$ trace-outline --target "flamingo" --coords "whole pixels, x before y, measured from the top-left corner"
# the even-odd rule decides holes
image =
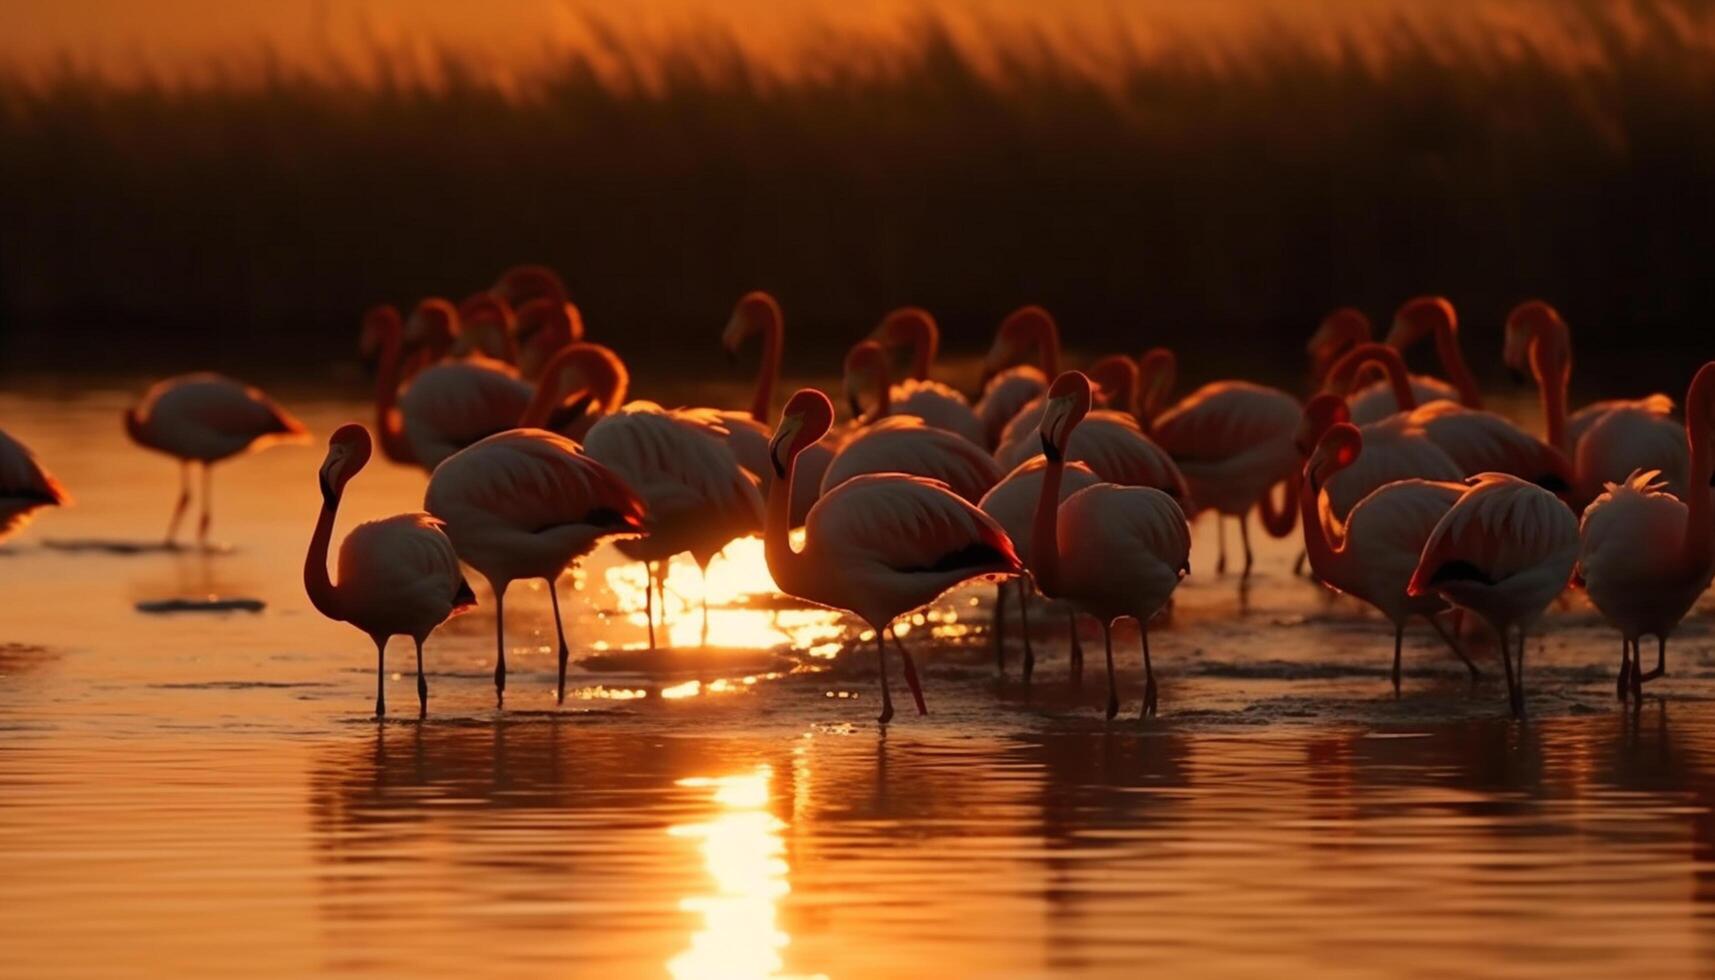
[[[441,521],[459,557],[485,578],[495,596],[497,657],[494,677],[498,704],[503,703],[506,679],[504,596],[513,580],[540,578],[548,585],[559,643],[557,697],[563,703],[568,652],[555,583],[565,568],[607,538],[640,533],[645,513],[638,495],[617,475],[584,452],[575,442],[545,430],[522,428],[497,433],[449,456],[430,475],[423,507]]]
[[[518,310],[515,332],[516,362],[521,376],[529,380],[539,380],[547,363],[560,350],[584,338],[584,327],[580,312],[573,304],[548,298],[539,298],[528,302]]]
[[[458,334],[458,314],[448,301],[430,298],[421,302],[402,331],[384,319],[377,326],[382,332],[381,366],[376,381],[377,434],[383,454],[395,462],[418,465],[429,472],[453,453],[488,436],[513,427],[529,404],[533,390],[510,365],[478,356],[459,360],[437,361],[440,355],[451,348]],[[410,348],[425,351],[434,362],[416,373],[402,395],[399,390],[406,359],[407,336]]]
[[[1355,308],[1345,307],[1333,311],[1324,318],[1307,347],[1312,359],[1312,375],[1317,388],[1322,386],[1333,363],[1357,345],[1372,342],[1372,330],[1369,318]],[[1384,378],[1355,391],[1350,400],[1352,423],[1361,425],[1380,420],[1400,410],[1400,403],[1395,399],[1389,382]],[[1451,384],[1433,376],[1413,374],[1408,379],[1415,403],[1419,405],[1437,401],[1459,401],[1459,391]]]
[[[945,430],[968,440],[976,447],[986,449],[986,437],[979,419],[954,391],[936,382],[909,381],[898,385],[890,383],[886,352],[878,342],[867,340],[853,345],[844,362],[844,387],[854,418],[861,417],[861,425],[871,425],[885,418],[896,415],[920,418],[929,426]],[[864,415],[861,397],[867,391],[872,406],[868,414]]]
[[[619,474],[644,502],[647,512],[644,538],[619,542],[620,552],[645,565],[653,586],[656,563],[688,550],[705,577],[711,559],[731,541],[763,529],[763,504],[756,478],[742,468],[726,444],[724,427],[711,409],[666,410],[651,402],[635,401],[601,417],[589,430],[583,447],[590,456]],[[653,600],[646,607],[651,651],[656,649]],[[707,641],[708,611],[706,594],[703,605],[703,636]]]
[[[893,472],[922,477],[940,482],[961,498],[975,505],[1001,478],[1002,471],[993,458],[980,447],[954,433],[927,424],[915,416],[893,416],[860,430],[836,452],[823,475],[822,495],[851,478],[865,474]]]
[[[1612,483],[1583,513],[1578,571],[1590,600],[1621,633],[1623,655],[1618,687],[1619,696],[1641,695],[1641,684],[1665,673],[1665,649],[1672,632],[1715,578],[1715,523],[1711,514],[1711,488],[1715,481],[1715,362],[1708,362],[1697,373],[1686,396],[1687,436],[1690,460],[1689,492],[1680,498],[1663,492],[1654,471],[1636,472],[1623,483]],[[1658,663],[1647,673],[1641,668],[1640,637],[1647,634],[1658,638]]]
[[[515,313],[505,301],[488,292],[479,292],[465,299],[457,308],[459,331],[448,353],[455,358],[478,356],[515,365],[518,358]]]
[[[364,468],[372,454],[371,436],[361,425],[347,423],[333,433],[319,477],[323,503],[307,551],[303,574],[306,591],[314,607],[329,619],[350,623],[372,638],[377,648],[375,717],[385,716],[384,673],[385,646],[391,636],[401,634],[411,637],[416,647],[419,714],[426,717],[428,692],[423,666],[423,643],[446,620],[475,606],[475,598],[460,570],[457,554],[440,520],[424,512],[407,513],[361,524],[346,535],[339,549],[339,584],[329,579],[327,562],[333,527],[345,486]]]
[[[198,545],[205,545],[212,520],[212,466],[240,454],[283,442],[298,442],[307,439],[306,427],[257,389],[214,373],[194,373],[169,378],[150,386],[137,405],[124,412],[125,433],[138,445],[178,458],[181,466],[181,489],[165,538],[166,547],[175,547],[178,527],[191,498],[191,465],[202,465],[202,502],[198,534]]]
[[[629,391],[630,371],[617,353],[602,345],[579,341],[564,347],[542,369],[530,401],[518,421],[518,426],[545,428],[577,441],[583,440],[596,421],[625,403]]]
[[[1423,375],[1411,376],[1412,387],[1420,406],[1447,400],[1478,411],[1484,407],[1481,392],[1464,358],[1458,336],[1457,318],[1452,302],[1441,296],[1421,296],[1405,301],[1396,312],[1385,343],[1402,353],[1426,338],[1432,338],[1447,381]],[[1357,394],[1358,400],[1354,405],[1354,418],[1361,422],[1371,421],[1403,409],[1400,404],[1384,395],[1388,388],[1385,382],[1377,382]]]
[[[569,295],[563,280],[555,271],[545,265],[535,264],[525,264],[511,267],[504,272],[490,292],[516,310],[532,300],[547,299],[557,304],[567,303]]]
[[[878,721],[884,725],[894,716],[886,669],[885,635],[900,615],[930,603],[951,588],[977,578],[1018,575],[1024,570],[1005,532],[986,514],[934,481],[898,474],[871,474],[850,479],[821,497],[808,516],[802,551],[795,551],[790,539],[790,510],[797,457],[829,432],[834,420],[833,405],[822,392],[803,388],[789,399],[769,448],[777,478],[769,493],[764,540],[767,565],[780,591],[806,601],[853,613],[869,624],[876,638],[883,701]],[[926,712],[911,655],[900,646],[907,676],[919,713]]]
[[[1571,460],[1573,506],[1581,508],[1597,497],[1608,483],[1626,483],[1635,471],[1659,470],[1670,493],[1684,499],[1688,461],[1685,428],[1672,419],[1673,399],[1659,392],[1640,399],[1600,400],[1567,416],[1567,394],[1572,360],[1569,331],[1556,310],[1544,301],[1531,300],[1517,306],[1507,318],[1504,360],[1512,370],[1522,373],[1527,367],[1536,380],[1546,421],[1546,441]]]
[[[1149,654],[1148,623],[1161,610],[1189,569],[1190,536],[1185,514],[1170,496],[1156,489],[1099,483],[1075,492],[1061,502],[1061,490],[1066,464],[1065,451],[1073,432],[1090,410],[1091,388],[1086,376],[1070,371],[1054,381],[1039,429],[1046,464],[1039,488],[1031,538],[1031,573],[1044,595],[1067,600],[1102,623],[1108,685],[1107,718],[1115,717],[1119,709],[1113,662],[1111,630],[1113,621],[1130,616],[1138,622],[1142,641],[1145,689],[1140,718],[1156,714],[1157,690]]]
[[[726,442],[742,466],[760,480],[760,489],[765,498],[776,476],[768,457],[773,391],[778,382],[784,343],[784,319],[777,300],[765,291],[753,291],[740,298],[723,332],[721,343],[730,356],[735,354],[751,336],[760,337],[761,357],[748,414],[723,410],[719,415],[728,433]],[[826,441],[808,447],[799,459],[799,475],[792,507],[793,528],[800,527],[819,495],[823,477],[835,451]]]
[[[1174,387],[1176,356],[1164,347],[1146,352],[1140,362],[1143,431],[1170,455],[1182,473],[1197,510],[1215,510],[1219,532],[1218,575],[1227,569],[1223,516],[1238,517],[1245,557],[1244,574],[1248,578],[1254,561],[1249,539],[1247,515],[1256,508],[1266,531],[1276,538],[1290,534],[1297,520],[1296,492],[1299,457],[1294,438],[1303,412],[1296,398],[1281,390],[1238,380],[1209,382],[1166,410],[1159,408]],[[1270,491],[1278,484],[1285,484],[1285,499],[1277,509]]]
[[[1558,492],[1570,487],[1571,469],[1563,454],[1498,414],[1443,400],[1417,407],[1408,385],[1403,384],[1404,363],[1397,350],[1386,345],[1366,344],[1352,350],[1335,364],[1328,375],[1328,390],[1349,393],[1360,366],[1379,362],[1387,372],[1396,399],[1407,406],[1409,424],[1420,429],[1468,476],[1488,472],[1508,473]]]
[[[885,348],[908,346],[913,351],[912,364],[906,379],[891,386],[888,397],[893,413],[921,417],[929,425],[955,432],[980,447],[988,448],[986,427],[963,394],[948,385],[930,378],[929,373],[939,346],[939,328],[932,315],[920,307],[903,307],[887,314],[870,337]]]
[[[1343,519],[1333,514],[1329,499],[1320,492],[1332,477],[1351,466],[1368,452],[1361,428],[1339,421],[1324,431],[1304,468],[1300,504],[1307,553],[1313,575],[1330,589],[1357,597],[1382,613],[1394,625],[1393,685],[1396,696],[1400,692],[1403,632],[1410,617],[1422,616],[1465,663],[1475,681],[1479,672],[1438,617],[1449,605],[1437,595],[1409,595],[1406,590],[1428,535],[1465,489],[1460,483],[1420,479],[1404,479],[1385,483],[1363,497]]]
[[[1003,320],[982,365],[982,395],[974,409],[984,427],[986,446],[997,447],[1004,427],[1023,408],[1046,391],[1051,378],[1058,375],[1061,353],[1058,327],[1051,315],[1043,307],[1032,305],[1015,310]],[[1034,347],[1039,365],[1019,364]]]
[[[1435,594],[1483,619],[1500,639],[1512,713],[1521,719],[1525,712],[1523,658],[1528,630],[1569,583],[1579,552],[1578,520],[1556,495],[1536,484],[1502,473],[1483,473],[1467,481],[1468,486],[1432,529],[1405,591],[1412,596]],[[1517,628],[1516,669],[1509,637]]]
[[[1036,504],[1047,461],[1040,453],[1013,469],[979,501],[979,507],[1004,529],[1026,567],[1030,565],[1029,548]],[[1022,576],[1017,582],[1023,634],[1023,678],[1031,680],[1035,661],[1028,613],[1030,585]],[[1060,493],[1061,501],[1074,492],[1103,481],[1086,463],[1071,460],[1066,467]],[[992,624],[998,670],[1004,672],[1004,607],[1010,581],[997,583]],[[1070,665],[1075,673],[1082,668],[1082,651],[1077,632],[1076,611],[1067,605]]]
[[[0,430],[0,542],[13,536],[29,523],[36,511],[45,507],[70,505],[71,498],[60,483],[44,469],[29,449],[5,432]]]

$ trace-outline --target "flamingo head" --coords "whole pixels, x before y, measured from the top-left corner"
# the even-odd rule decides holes
[[[1541,360],[1541,367],[1556,371],[1563,365],[1566,372],[1570,372],[1567,344],[1568,339],[1566,325],[1554,307],[1543,300],[1528,300],[1515,307],[1508,315],[1504,331],[1503,361],[1515,378],[1521,381],[1538,368],[1537,360]]]
[[[1174,352],[1167,347],[1155,347],[1144,352],[1139,358],[1138,383],[1138,394],[1139,414],[1146,426],[1164,407],[1171,394],[1176,382],[1177,362]]]
[[[1359,429],[1347,422],[1339,422],[1332,425],[1319,439],[1305,467],[1305,472],[1313,489],[1318,491],[1334,473],[1351,465],[1358,457],[1362,450],[1362,437]]]
[[[513,319],[513,312],[507,301],[487,292],[478,292],[468,297],[458,305],[458,312],[461,322],[468,323],[480,321],[498,321],[504,323]]]
[[[447,300],[437,297],[430,297],[421,301],[405,322],[403,334],[404,345],[411,350],[427,350],[439,355],[452,346],[460,330],[460,321],[457,309]]]
[[[776,299],[766,291],[754,290],[741,297],[735,306],[722,334],[721,345],[730,354],[736,353],[748,337],[775,329],[783,323],[783,315]]]
[[[1453,305],[1447,298],[1439,296],[1419,296],[1411,299],[1402,304],[1396,312],[1385,343],[1397,350],[1404,350],[1427,338],[1443,331],[1456,331],[1457,319]]]
[[[355,422],[342,425],[330,436],[328,452],[319,473],[319,482],[325,504],[331,506],[337,502],[346,485],[367,463],[372,453],[372,439],[366,428]]]
[[[1372,326],[1367,316],[1357,308],[1343,307],[1331,312],[1325,316],[1312,336],[1307,346],[1307,352],[1311,357],[1313,369],[1318,378],[1324,375],[1334,360],[1346,351],[1359,344],[1369,342],[1372,338]]]
[[[397,309],[390,304],[378,304],[365,312],[361,322],[359,336],[359,354],[365,365],[373,365],[379,362],[389,339],[397,340],[403,333],[403,321]]]
[[[1089,366],[1087,375],[1097,388],[1105,407],[1124,412],[1135,412],[1137,387],[1139,375],[1139,365],[1126,355],[1108,355]]]
[[[893,310],[886,314],[869,338],[887,347],[909,346],[916,343],[920,336],[938,336],[938,327],[932,315],[925,309],[915,306],[907,306]]]
[[[513,267],[505,271],[491,291],[502,300],[516,308],[533,299],[549,299],[557,304],[567,302],[569,295],[561,277],[550,268],[537,264],[528,264]]]
[[[1089,412],[1092,400],[1091,380],[1081,372],[1071,371],[1062,374],[1052,383],[1047,394],[1039,431],[1044,456],[1051,462],[1058,462],[1064,459],[1066,448],[1073,431]]]
[[[1023,360],[1027,351],[1045,337],[1054,338],[1057,345],[1058,330],[1053,317],[1041,305],[1028,305],[1012,312],[1002,322],[982,365],[982,382],[985,386],[993,376]]]
[[[844,360],[842,390],[854,417],[863,415],[862,393],[885,388],[889,383],[887,359],[885,349],[875,341],[865,340],[853,346]]]
[[[819,441],[831,428],[834,418],[834,409],[831,401],[820,391],[807,388],[796,392],[787,403],[769,443],[769,456],[777,478],[785,479],[791,461],[805,449]]]
[[[1336,425],[1350,423],[1350,407],[1344,398],[1336,394],[1325,392],[1313,396],[1306,405],[1295,438],[1295,444],[1301,456],[1307,458],[1311,456],[1323,436]]]

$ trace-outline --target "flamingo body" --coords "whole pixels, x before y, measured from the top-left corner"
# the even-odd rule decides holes
[[[441,521],[427,513],[413,512],[364,523],[352,529],[341,543],[337,559],[338,580],[335,586],[344,620],[371,636],[405,635],[421,639],[456,612],[474,604],[474,597],[460,570],[457,555]]]
[[[987,446],[995,447],[1001,444],[1006,426],[1028,405],[1042,396],[1047,391],[1048,379],[1040,370],[1031,365],[1020,365],[1006,369],[988,380],[974,410],[983,427]]]
[[[1624,482],[1611,485],[1583,514],[1579,572],[1591,601],[1628,641],[1646,635],[1669,636],[1710,584],[1715,566],[1705,562],[1703,567],[1686,570],[1677,559],[1687,535],[1689,507],[1675,496],[1665,493],[1654,472],[1638,472]]]
[[[489,436],[515,427],[530,403],[533,390],[508,364],[480,357],[434,364],[419,372],[399,400],[404,436],[417,463],[430,472],[449,456]]]
[[[1364,425],[1379,421],[1402,410],[1387,380],[1377,380],[1355,391],[1348,398],[1353,424]],[[1413,374],[1407,380],[1418,406],[1441,402],[1459,403],[1460,391],[1450,383],[1434,376]]]
[[[980,500],[979,506],[1005,530],[1017,553],[1027,566],[1031,564],[1031,528],[1048,461],[1039,453],[1013,469]],[[1066,465],[1057,503],[1062,503],[1073,494],[1104,481],[1085,463],[1070,460]]]
[[[1222,381],[1203,386],[1158,417],[1151,428],[1156,442],[1174,459],[1198,508],[1211,508],[1222,514],[1243,517],[1272,486],[1292,477],[1300,460],[1294,439],[1302,412],[1297,400],[1280,390],[1240,381]]]
[[[983,422],[972,409],[964,395],[942,382],[922,379],[909,379],[891,386],[889,397],[891,410],[895,415],[913,416],[921,419],[929,426],[957,434],[977,447],[986,447],[986,430]]]
[[[1071,600],[1083,611],[1107,623],[1132,616],[1145,625],[1160,611],[1189,569],[1190,533],[1184,514],[1172,497],[1154,488],[1099,483],[1066,496],[1056,516],[1061,555],[1061,583],[1053,595]]]
[[[128,430],[136,443],[187,461],[214,463],[275,442],[304,437],[305,427],[257,389],[214,373],[196,373],[169,378],[153,385],[128,415]]]
[[[1685,496],[1690,456],[1686,441],[1686,428],[1656,405],[1635,403],[1609,405],[1603,410],[1588,417],[1580,435],[1574,437],[1573,419],[1568,419],[1568,437],[1574,447],[1573,470],[1575,477],[1573,500],[1580,502],[1595,501],[1610,484],[1624,485],[1639,471],[1657,471],[1668,493],[1683,500]]]
[[[58,481],[45,470],[29,449],[5,432],[0,430],[0,541],[7,539],[26,526],[38,509],[51,506],[64,506],[70,502],[70,497]]]
[[[1189,493],[1185,478],[1171,456],[1146,435],[1130,414],[1113,410],[1094,410],[1072,431],[1065,449],[1066,461],[1084,463],[1104,482],[1127,486],[1153,487],[1188,505]],[[1004,471],[1014,469],[1042,453],[1040,438],[1036,430],[1042,417],[1044,402],[1040,401],[1020,412],[1008,429],[1015,434],[996,451],[996,457]],[[1028,420],[1028,425],[1019,425],[1020,420]]]
[[[822,478],[821,490],[823,494],[854,477],[865,474],[894,472],[937,480],[966,502],[977,503],[999,480],[1002,472],[996,462],[975,442],[913,416],[896,414],[860,430],[832,457]]]

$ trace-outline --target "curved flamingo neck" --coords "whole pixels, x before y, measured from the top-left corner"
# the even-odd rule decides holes
[[[1266,533],[1277,539],[1285,538],[1294,530],[1298,516],[1299,479],[1291,478],[1284,481],[1282,500],[1277,509],[1274,501],[1272,488],[1264,493],[1258,504],[1259,517]]]
[[[1570,341],[1565,325],[1555,318],[1542,317],[1532,321],[1528,352],[1531,369],[1537,383],[1545,419],[1549,444],[1568,454],[1574,450],[1568,443],[1566,427],[1568,391],[1571,369]]]
[[[1038,588],[1045,596],[1056,597],[1061,594],[1062,585],[1057,527],[1057,514],[1065,465],[1062,453],[1057,452],[1049,456],[1045,466],[1032,526],[1030,570]]]
[[[314,607],[326,617],[338,621],[346,620],[341,598],[329,575],[327,563],[334,523],[341,495],[323,486],[323,504],[307,549],[303,571],[303,578],[306,592]]]
[[[402,338],[400,329],[394,324],[382,337],[382,350],[376,384],[376,425],[380,446],[384,455],[393,462],[407,464],[416,462],[414,454],[405,437],[401,415],[397,407],[398,391],[401,381],[401,356]]]
[[[1357,347],[1338,360],[1329,372],[1329,388],[1344,396],[1349,396],[1355,387],[1362,368],[1371,364],[1379,365],[1385,372],[1397,404],[1402,412],[1418,408],[1415,395],[1411,388],[1403,359],[1397,351],[1383,344],[1367,343]]]
[[[891,402],[891,379],[883,358],[878,364],[872,375],[872,391],[875,406],[867,420],[867,424],[873,424],[890,416],[892,411]]]
[[[1318,572],[1319,577],[1326,578],[1329,570],[1344,562],[1347,542],[1343,527],[1335,529],[1339,540],[1330,539],[1328,525],[1334,521],[1320,489],[1312,478],[1307,468],[1298,482],[1303,484],[1298,500],[1306,553],[1312,568]]]
[[[1039,365],[1047,378],[1052,379],[1057,378],[1061,372],[1061,346],[1057,325],[1053,319],[1045,314],[1032,320],[1037,345]]]
[[[810,570],[809,561],[803,553],[794,550],[791,541],[793,486],[798,456],[802,450],[794,450],[784,463],[784,473],[777,473],[769,488],[766,503],[764,530],[765,561],[777,587],[788,594],[805,596],[803,581]],[[803,445],[812,445],[827,433],[825,428],[817,438],[805,440]],[[806,549],[812,543],[806,537]]]
[[[1697,374],[1688,392],[1686,402],[1687,434],[1690,452],[1690,464],[1686,489],[1688,514],[1683,549],[1684,559],[1694,574],[1702,574],[1715,559],[1715,516],[1711,509],[1711,493],[1715,491],[1715,454],[1710,443],[1715,434],[1710,422],[1715,416],[1715,364],[1706,364]]]
[[[1484,406],[1481,393],[1463,355],[1457,332],[1457,327],[1450,312],[1445,315],[1436,317],[1433,328],[1433,335],[1438,357],[1449,380],[1459,392],[1461,404],[1473,409],[1480,409]]]
[[[573,392],[563,381],[568,370],[577,370],[586,381],[588,395],[601,406],[591,412],[592,416],[611,414],[624,402],[628,394],[629,379],[625,366],[614,354],[598,347],[580,343],[566,349],[547,365],[538,380],[537,387],[519,422],[519,427],[542,427],[549,421],[555,409]]]
[[[939,330],[935,320],[926,313],[918,313],[904,318],[896,328],[906,334],[913,351],[909,377],[918,380],[928,380],[934,362],[938,354],[939,340]]]
[[[1158,348],[1147,352],[1140,358],[1138,380],[1139,389],[1137,397],[1138,408],[1137,419],[1145,434],[1150,434],[1155,420],[1165,408],[1176,383],[1177,367],[1176,357],[1170,349]]]
[[[753,420],[766,425],[770,417],[774,389],[778,381],[783,355],[784,326],[778,314],[771,308],[759,329],[762,344],[761,359],[754,385],[750,413]]]

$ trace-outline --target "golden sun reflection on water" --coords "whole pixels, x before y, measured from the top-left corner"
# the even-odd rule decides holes
[[[668,961],[667,970],[676,978],[779,977],[783,966],[782,951],[791,940],[778,921],[778,904],[790,891],[783,835],[786,824],[767,809],[773,772],[770,766],[760,765],[750,772],[720,777],[698,777],[679,780],[678,786],[710,789],[718,811],[707,821],[671,826],[670,836],[696,840],[713,888],[709,893],[690,896],[681,901],[680,908],[701,916],[701,928],[691,937],[689,947]]]

